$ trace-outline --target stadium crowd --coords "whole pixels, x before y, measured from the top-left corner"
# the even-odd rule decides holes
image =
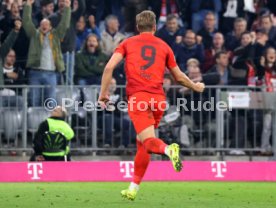
[[[9,50],[5,49],[0,51],[3,62],[0,66],[0,80],[2,103],[1,105],[5,105],[5,98],[16,95],[8,86],[3,89],[3,85],[17,85],[22,84],[51,86],[45,88],[44,92],[36,88],[31,88],[29,106],[38,106],[43,104],[39,101],[49,97],[55,97],[55,86],[66,83],[80,85],[87,85],[100,84],[101,76],[105,66],[116,46],[126,38],[136,34],[135,21],[135,15],[146,9],[153,10],[157,17],[157,30],[155,35],[163,40],[173,49],[178,65],[194,81],[202,81],[207,85],[215,85],[266,86],[266,91],[273,92],[276,84],[276,28],[275,24],[276,0],[116,0],[64,0],[0,0],[0,32],[2,45],[10,41]],[[268,153],[270,149],[269,140],[271,133],[271,112],[268,112],[264,118],[266,130],[260,133],[261,145]],[[125,84],[125,77],[122,64],[114,75],[114,81],[118,84]],[[243,147],[244,138],[233,142],[233,147]],[[238,126],[240,133],[239,137],[243,137],[244,126]],[[184,88],[177,93],[189,96]],[[22,27],[14,26],[17,21],[22,22]],[[236,115],[241,119],[251,119]],[[15,35],[12,41],[10,35]],[[15,29],[17,34],[12,34]],[[106,132],[107,136],[112,132]]]

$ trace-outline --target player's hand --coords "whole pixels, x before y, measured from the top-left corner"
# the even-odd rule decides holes
[[[203,40],[202,36],[197,35],[196,38],[196,40],[197,44],[201,44],[202,42],[202,38]]]
[[[95,19],[94,15],[90,15],[88,19],[90,27],[93,29],[96,27],[95,20]]]
[[[263,56],[261,56],[260,63],[261,66],[265,67],[265,57]]]
[[[203,92],[205,88],[205,84],[200,82],[198,82],[194,84],[193,89],[194,91],[199,92]]]
[[[18,79],[18,74],[14,72],[8,72],[10,73],[6,73],[6,76],[11,79],[16,80]]]
[[[176,36],[176,40],[175,38],[176,41],[174,41],[178,44],[182,42],[182,36]]]
[[[107,106],[106,104],[109,102],[109,96],[107,95],[100,95],[98,99],[98,103],[101,107],[105,109]]]
[[[14,24],[15,26],[14,30],[16,31],[14,32],[19,32],[21,28],[22,24],[23,23],[19,20],[15,20]]]
[[[26,3],[27,1],[27,5],[32,5],[34,2],[34,0],[27,0]]]
[[[65,0],[65,7],[70,7],[71,3],[71,0]]]

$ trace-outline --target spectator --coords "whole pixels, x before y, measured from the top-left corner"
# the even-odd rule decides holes
[[[86,27],[86,23],[84,15],[83,17],[82,15],[76,25],[77,36],[76,37],[76,51],[79,51],[81,48],[84,42],[88,35],[93,33],[96,34],[98,39],[100,39],[100,34],[98,29],[97,28],[97,27],[94,28],[96,33],[95,33],[88,27]],[[90,16],[92,16],[91,18],[94,16],[92,15]]]
[[[255,52],[253,43],[253,39],[250,32],[246,32],[242,34],[241,39],[241,46],[236,49],[233,53],[233,64],[232,62],[233,70],[233,74],[232,72],[233,77],[232,84],[235,85],[246,85],[247,87],[249,70],[253,65],[254,55]]]
[[[215,54],[225,49],[224,46],[224,37],[222,33],[218,33],[218,32],[214,34],[213,39],[212,47],[209,49],[205,50],[205,60],[202,68],[202,72],[205,73],[215,64]]]
[[[47,98],[55,98],[55,88],[57,84],[57,77],[56,72],[61,72],[65,69],[60,48],[60,42],[63,38],[66,32],[69,27],[71,10],[70,5],[70,0],[65,0],[64,5],[63,14],[60,23],[56,29],[52,29],[51,22],[47,19],[43,19],[40,23],[39,29],[36,29],[31,19],[32,7],[33,0],[28,0],[24,7],[23,18],[23,26],[27,34],[30,39],[30,49],[28,54],[27,67],[29,68],[28,79],[30,85],[50,85],[50,87],[45,88],[44,95],[45,95],[44,99]],[[41,94],[39,88],[31,88],[30,93],[30,104],[33,106],[37,106],[41,105],[40,101],[44,98],[40,98]]]
[[[14,43],[17,37],[21,27],[21,22],[19,21],[15,21],[15,25],[14,30],[12,30],[6,39],[4,43],[0,47],[0,89],[4,84],[4,80],[7,81],[6,77],[5,75],[12,77],[16,78],[14,73],[6,75],[5,66],[6,67],[7,67],[6,60],[3,68],[2,61],[9,53],[10,49]],[[5,89],[0,90],[0,106],[5,106],[3,107],[12,106],[22,106],[22,101],[20,104],[21,99],[14,95],[16,95],[14,91],[9,89],[3,88]]]
[[[170,105],[176,105],[176,98],[179,97],[176,92],[174,88],[171,88],[171,87],[174,83],[173,78],[168,74],[167,73],[164,77],[163,82],[163,87],[166,97],[167,101],[169,104]]]
[[[95,17],[93,15],[89,15],[88,20],[88,22],[87,26],[91,31],[93,33],[97,35],[99,40],[101,39],[100,32],[99,28],[97,26],[95,21]]]
[[[223,85],[227,85],[230,84],[231,80],[231,71],[229,63],[229,53],[223,50],[218,52],[215,55],[215,65],[207,72],[209,73],[213,73],[219,75],[219,82],[215,84]]]
[[[73,79],[73,72],[74,68],[73,65],[73,61],[74,57],[72,52],[74,52],[76,47],[75,45],[76,43],[76,29],[75,31],[76,24],[82,14],[84,13],[85,9],[85,0],[78,0],[77,8],[71,13],[71,18],[70,25],[63,39],[61,44],[61,48],[63,55],[64,60],[67,60],[66,56],[66,52],[69,52],[69,56],[68,58],[69,62],[67,67],[66,65],[67,73],[66,80],[66,84],[72,84],[71,82]],[[67,0],[58,0],[58,11],[51,16],[50,19],[51,23],[53,27],[57,27],[61,21],[64,8],[65,8],[65,1]]]
[[[246,20],[243,18],[236,18],[234,24],[234,30],[226,35],[225,40],[225,46],[228,50],[232,51],[240,46],[241,39],[241,35],[245,32],[246,32],[247,24]]]
[[[119,43],[123,41],[125,38],[125,36],[121,33],[119,31],[119,22],[117,17],[113,15],[110,15],[106,17],[105,21],[105,25],[106,29],[102,32],[101,37],[101,46],[103,53],[104,53],[109,56],[111,56],[111,55]]]
[[[73,130],[65,120],[67,113],[66,109],[60,106],[58,106],[54,108],[55,109],[51,112],[51,116],[40,124],[34,138],[33,143],[34,154],[31,156],[30,161],[64,161],[64,156],[66,155],[67,156],[67,160],[70,161],[71,160],[70,153],[70,149],[68,144],[70,140],[74,137],[74,132]],[[43,139],[45,138],[45,134],[46,132],[55,133],[53,132],[58,132],[64,135],[67,141],[67,145],[66,150],[63,154],[64,155],[60,155],[60,153],[53,153],[50,155],[43,155],[44,150],[45,151],[43,143]]]
[[[230,138],[231,142],[230,147],[233,148],[239,148],[244,147],[246,137],[245,139],[244,135],[245,127],[244,125],[245,119],[240,111],[233,111],[233,112],[226,116],[227,121],[225,122],[229,123],[229,127],[231,128],[231,132],[229,134],[227,131],[226,136]],[[224,86],[230,85],[233,79],[232,74],[233,71],[229,64],[229,56],[228,52],[224,51],[219,51],[215,56],[216,63],[214,67],[208,71],[208,73],[215,74],[219,76],[219,81],[217,84]],[[244,155],[245,153],[246,152],[236,149],[234,149],[230,151],[231,156],[232,155]],[[237,124],[239,125],[234,125]]]
[[[254,46],[254,58],[253,62],[256,70],[256,74],[259,76],[263,76],[264,74],[263,66],[262,68],[260,65],[260,59],[263,55],[264,54],[266,49],[270,47],[270,43],[269,38],[267,32],[263,29],[258,29],[256,32],[256,38]]]
[[[2,7],[1,8],[1,9],[5,10],[9,10],[7,11],[11,10],[12,5],[13,1],[7,0],[3,1],[0,2],[0,3]]]
[[[218,14],[220,11],[222,6],[220,0],[192,0],[191,2],[192,20],[192,28],[196,33],[201,29],[203,25],[203,21],[206,16],[207,13],[209,12],[213,12],[217,21],[216,23],[218,23],[219,19],[218,18]],[[217,24],[216,27],[217,29]]]
[[[5,15],[4,19],[1,20],[0,24],[0,28],[3,32],[1,35],[1,40],[3,41],[14,27],[14,23],[17,19],[21,21],[21,13],[19,4],[15,2],[14,1],[11,5],[11,10],[6,12]],[[16,40],[13,46],[14,51],[15,50],[17,57],[18,64],[20,64],[21,68],[24,68],[26,64],[29,42],[25,32],[22,27],[19,32]]]
[[[196,93],[185,87],[181,88],[179,92],[182,93],[186,100],[187,105],[186,106],[188,110],[183,113],[182,125],[186,125],[188,130],[190,131],[187,132],[192,132],[195,130],[199,129],[200,125],[202,127],[207,124],[207,118],[208,114],[206,111],[202,110],[192,110],[195,109],[200,109],[199,105],[208,99],[208,94],[204,93],[203,94],[197,93]],[[187,72],[186,72],[188,77],[195,82],[202,82],[207,85],[212,85],[217,84],[219,79],[218,75],[214,74],[215,73],[202,74],[200,68],[199,69],[200,64],[198,60],[192,58],[187,61]],[[207,141],[204,141],[196,136],[190,134],[189,137],[191,139],[196,143],[197,141],[202,146]],[[208,127],[207,130],[209,130]],[[209,119],[208,122],[210,121]]]
[[[76,46],[75,51],[79,51],[80,50],[82,45],[83,45],[83,43],[87,37],[91,32],[90,30],[86,28],[85,16],[81,16],[76,24]]]
[[[199,60],[192,58],[188,60],[186,64],[187,66],[187,74],[190,79],[195,82],[202,82],[207,85],[213,85],[218,83],[218,76],[214,73],[212,73],[202,74],[199,66],[200,66]],[[187,88],[185,87],[181,89],[180,92],[186,94],[186,93],[190,94],[192,92]],[[200,95],[199,93],[198,95]]]
[[[166,96],[167,105],[167,109],[165,110],[164,115],[160,122],[159,128],[158,129],[159,133],[159,137],[161,137],[164,141],[171,142],[176,142],[187,145],[189,142],[189,138],[184,138],[186,137],[180,138],[179,133],[181,118],[180,114],[177,109],[177,98],[181,97],[182,96],[178,93],[178,89],[173,87],[172,86],[174,82],[173,79],[170,74],[165,74],[163,81],[163,86],[164,92]]]
[[[261,24],[262,15],[263,16],[271,16],[272,20],[273,19],[273,15],[271,13],[269,9],[265,8],[261,8],[258,12],[253,22],[252,21],[252,25],[247,24],[250,26],[250,30],[253,31],[254,31],[262,27]]]
[[[182,71],[184,71],[186,70],[186,66],[187,60],[191,58],[196,58],[201,64],[204,60],[204,52],[203,45],[201,44],[197,44],[197,40],[196,35],[192,30],[187,30],[185,34],[181,43],[175,45],[174,49],[176,60],[178,64]]]
[[[111,0],[113,1],[105,0],[86,0],[87,8],[86,14],[88,15],[92,15],[91,14],[95,17],[96,23],[96,25],[100,27],[101,28],[100,24],[101,22],[107,15],[112,14],[118,17],[119,22],[123,25],[124,17],[123,19],[122,9],[124,5],[124,0]]]
[[[35,17],[36,24],[34,25],[38,26],[42,19],[47,18],[52,15],[54,14],[54,1],[52,0],[42,0],[40,4],[41,7],[41,11],[37,13],[37,15]]]
[[[164,26],[156,32],[156,36],[162,39],[163,40],[171,47],[176,43],[180,43],[184,34],[184,28],[180,27],[178,23],[178,17],[175,15],[169,15],[167,16],[166,25]]]
[[[9,53],[10,49],[13,45],[14,44],[20,30],[21,26],[21,22],[17,20],[14,24],[14,28],[10,33],[2,45],[0,45],[0,86],[2,85],[3,87],[4,83],[3,70],[2,61],[7,55]]]
[[[233,30],[233,26],[235,23],[236,19],[240,17],[244,17],[245,14],[244,9],[244,1],[234,0],[223,0],[223,6],[222,17],[220,21],[220,29],[223,34],[225,34],[229,33]],[[245,31],[246,30],[242,31],[245,32]]]
[[[198,35],[202,37],[203,44],[205,48],[206,49],[210,49],[212,45],[213,35],[217,32],[218,32],[216,28],[215,28],[217,20],[215,14],[211,12],[208,12],[205,17],[204,22],[204,26],[200,31],[199,29]]]
[[[7,55],[5,59],[3,67],[4,79],[5,85],[12,85],[21,84],[22,82],[22,70],[20,67],[16,67],[15,65],[16,59],[16,55],[14,50],[12,48]]]
[[[108,60],[108,56],[102,53],[97,37],[95,34],[91,34],[86,38],[83,49],[78,53],[76,55],[76,64],[75,69],[76,83],[79,85],[96,85],[100,84],[101,80],[101,76],[103,72],[105,65],[106,64]]]
[[[114,104],[113,105],[109,105],[105,111],[104,111],[99,115],[100,125],[102,124],[103,130],[103,134],[104,139],[103,146],[107,148],[114,145],[116,140],[114,140],[114,129],[116,133],[117,132],[122,132],[122,140],[120,146],[122,145],[126,148],[131,140],[135,140],[136,137],[134,128],[127,113],[127,107],[124,112],[119,111],[124,109],[118,109],[117,106],[118,102],[123,100],[122,99],[121,95],[116,93],[117,86],[117,82],[113,77],[112,79],[109,88],[109,93],[110,103]]]
[[[276,51],[274,48],[270,47],[266,49],[266,50],[263,57],[262,57],[260,62],[261,64],[261,69],[265,72],[263,77],[259,78],[263,79],[267,90],[267,92],[275,93],[276,87]],[[261,139],[261,145],[262,151],[260,152],[264,155],[271,155],[272,153],[272,148],[270,140],[271,135],[272,123],[272,112],[270,111],[266,111],[264,115],[263,126],[262,134]]]
[[[135,19],[136,15],[144,10],[146,10],[148,6],[148,4],[147,0],[124,0],[124,16],[125,22],[124,31],[127,33],[134,33],[136,30],[136,23]]]
[[[269,37],[270,46],[271,44],[274,47],[276,47],[276,27],[274,26],[273,25],[273,21],[271,15],[265,15],[261,17],[261,28],[265,30]]]

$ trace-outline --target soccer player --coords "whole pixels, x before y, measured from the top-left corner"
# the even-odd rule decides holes
[[[134,125],[137,135],[136,144],[137,142],[137,150],[134,162],[134,177],[128,189],[121,191],[122,196],[130,200],[134,200],[136,196],[141,181],[144,175],[150,160],[150,154],[164,154],[169,157],[176,172],[180,172],[182,168],[182,163],[179,154],[179,145],[174,143],[170,145],[165,144],[161,139],[156,138],[154,129],[157,128],[163,114],[166,99],[164,94],[162,85],[165,69],[168,68],[178,83],[195,91],[202,92],[205,87],[203,83],[195,83],[188,78],[178,67],[173,53],[170,47],[162,40],[154,36],[156,29],[156,15],[151,11],[144,11],[136,16],[137,31],[141,34],[129,38],[124,41],[115,49],[114,53],[106,66],[102,77],[101,90],[98,101],[102,106],[106,107],[106,103],[109,101],[108,94],[108,87],[112,77],[113,71],[119,62],[125,58],[125,71],[127,80],[126,91],[128,98],[128,113]]]

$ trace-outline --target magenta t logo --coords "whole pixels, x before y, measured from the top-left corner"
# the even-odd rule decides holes
[[[39,174],[43,174],[43,172],[42,167],[43,169],[42,163],[28,163],[28,174],[32,176],[31,179],[34,180],[38,180],[40,179]]]
[[[131,172],[132,174],[134,171],[134,162],[132,161],[121,161],[120,164],[120,172],[125,174],[124,175],[123,177],[126,178],[132,178]]]
[[[224,173],[228,172],[227,171],[227,165],[225,161],[215,161],[211,162],[211,164],[212,172],[216,173],[215,178],[224,178],[223,172]]]

